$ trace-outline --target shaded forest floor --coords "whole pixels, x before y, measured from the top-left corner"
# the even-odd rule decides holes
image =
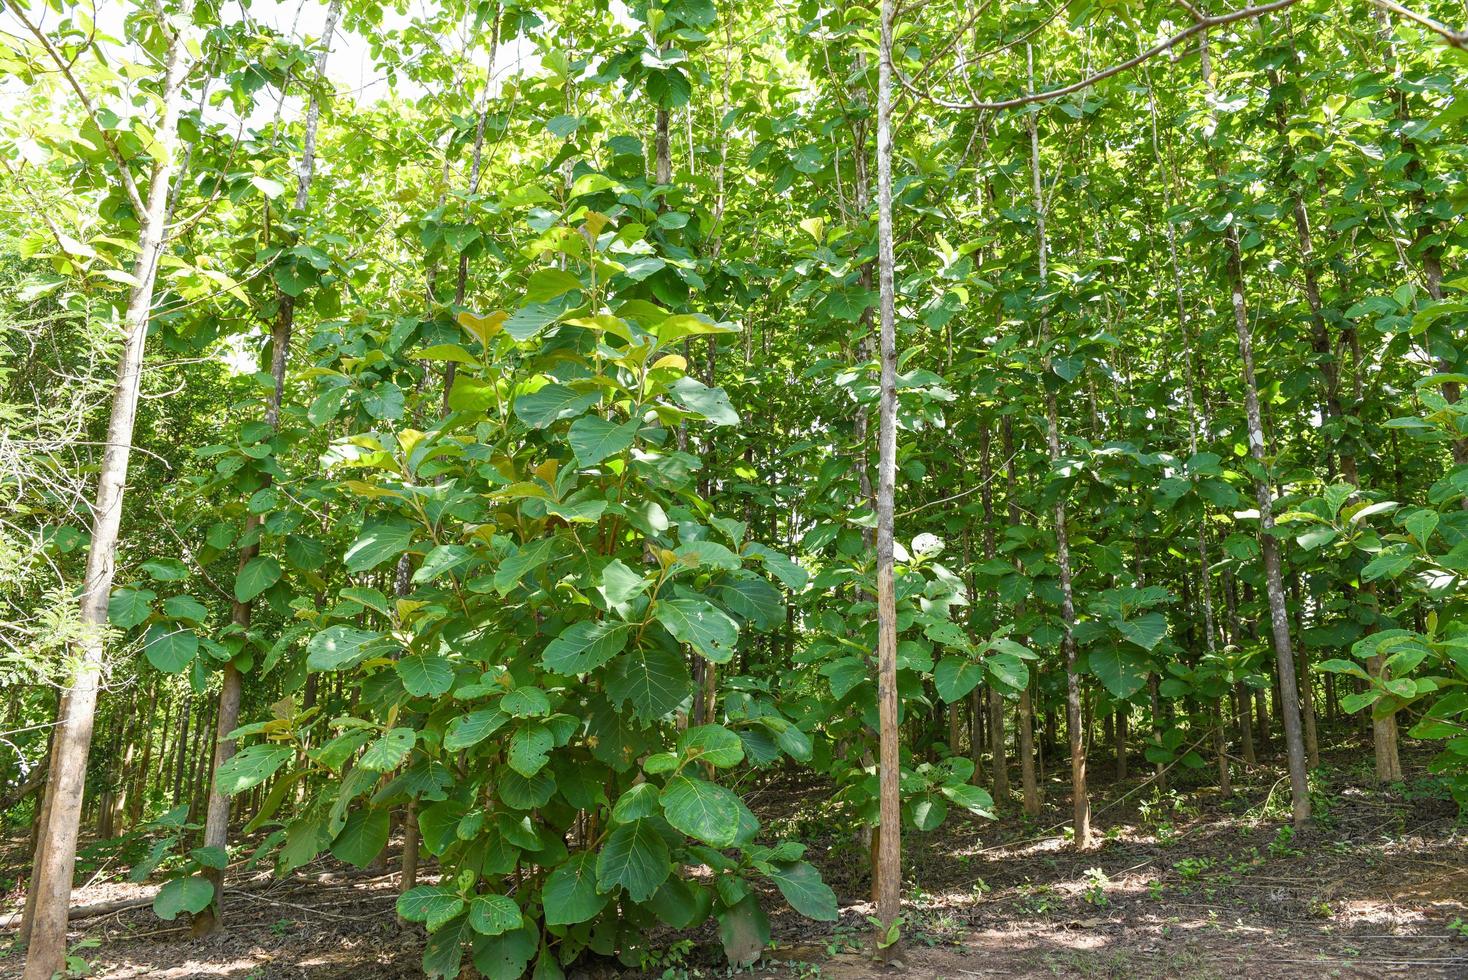
[[[1036,821],[1020,818],[1016,800],[997,823],[951,817],[940,831],[906,838],[905,967],[918,977],[1251,977],[1468,977],[1468,925],[1468,873],[1468,826],[1424,769],[1425,755],[1407,753],[1408,781],[1384,791],[1372,785],[1370,746],[1360,741],[1328,752],[1312,787],[1318,819],[1298,835],[1287,830],[1288,789],[1273,766],[1241,777],[1233,799],[1187,785],[1159,795],[1139,771],[1122,784],[1110,780],[1110,759],[1092,761],[1098,848],[1077,855],[1059,833],[1070,806],[1058,782]],[[395,875],[352,872],[326,860],[273,884],[261,875],[231,879],[229,935],[190,940],[186,924],[159,922],[145,906],[73,922],[73,940],[98,942],[80,951],[99,978],[363,979],[418,976],[422,931],[394,923]],[[884,975],[861,950],[868,934],[865,863],[848,829],[831,823],[824,784],[777,777],[746,792],[770,835],[803,839],[843,906],[838,923],[812,923],[770,899],[776,949],[745,977],[859,980]],[[634,973],[592,963],[573,977],[729,977],[711,926],[690,936],[661,935],[662,960]],[[142,896],[143,887],[107,881],[106,873],[76,893],[78,907]],[[0,867],[7,888],[22,875],[20,840],[9,840]],[[22,955],[0,932],[0,977],[18,976]]]

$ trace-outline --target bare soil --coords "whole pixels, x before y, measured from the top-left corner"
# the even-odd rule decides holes
[[[1094,760],[1097,848],[1077,854],[1061,832],[1070,807],[1061,782],[1053,783],[1040,819],[1025,820],[1013,800],[997,822],[952,817],[939,832],[907,835],[904,941],[895,966],[878,965],[866,950],[869,883],[864,857],[849,828],[832,823],[828,787],[808,778],[777,775],[747,792],[769,835],[801,838],[842,902],[839,923],[810,923],[770,898],[775,949],[747,977],[865,980],[902,974],[919,977],[1301,978],[1468,977],[1468,936],[1452,924],[1468,921],[1468,825],[1425,773],[1426,756],[1408,755],[1408,782],[1386,790],[1372,785],[1370,747],[1356,742],[1330,754],[1314,788],[1318,818],[1299,834],[1284,830],[1288,799],[1278,766],[1265,765],[1242,777],[1232,798],[1193,784],[1160,795],[1145,773],[1105,785],[1110,760]],[[73,922],[73,942],[97,942],[79,951],[97,977],[356,980],[418,976],[423,936],[419,927],[400,928],[393,914],[397,875],[347,870],[327,859],[273,884],[262,873],[233,875],[227,935],[190,939],[187,924],[161,922],[144,906]],[[572,978],[730,977],[711,926],[687,936],[657,936],[665,959],[640,972],[593,962],[571,971]],[[148,889],[118,881],[116,869],[106,869],[74,895],[77,907],[144,895]],[[0,935],[0,978],[18,977],[23,954]],[[0,864],[7,884],[24,876],[17,839]],[[0,916],[18,906],[18,894],[0,906]]]

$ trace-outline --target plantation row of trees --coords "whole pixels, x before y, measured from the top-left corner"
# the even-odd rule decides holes
[[[1468,504],[1463,45],[1455,4],[1281,0],[1253,8],[1146,4],[716,4],[711,0],[456,0],[409,12],[357,0],[303,2],[288,24],[210,0],[127,4],[125,9],[5,0],[0,195],[4,201],[0,569],[4,819],[29,828],[34,857],[24,913],[28,979],[62,970],[79,834],[118,839],[165,919],[189,912],[196,935],[229,927],[224,871],[249,859],[288,873],[327,853],[352,866],[398,867],[401,918],[427,924],[426,973],[553,977],[588,952],[637,963],[655,923],[690,929],[712,918],[731,962],[750,963],[770,941],[762,882],[806,917],[834,920],[838,904],[797,841],[764,833],[741,792],[775,767],[810,770],[870,853],[879,950],[900,941],[901,833],[1069,795],[1076,848],[1092,845],[1087,764],[1140,748],[1161,785],[1180,768],[1206,770],[1226,794],[1239,765],[1280,764],[1297,824],[1308,821],[1322,722],[1353,715],[1370,728],[1379,780],[1401,780],[1400,741],[1431,740],[1459,801],[1468,801],[1468,626],[1463,616]]]

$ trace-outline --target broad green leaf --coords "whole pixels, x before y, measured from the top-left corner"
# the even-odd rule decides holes
[[[671,856],[665,841],[648,818],[618,825],[612,829],[597,858],[596,871],[597,889],[606,895],[620,885],[634,902],[643,902],[649,899],[671,872]]]
[[[738,640],[739,625],[726,614],[705,600],[693,598],[658,600],[655,608],[656,618],[678,641],[687,643],[707,659],[716,663],[727,663],[732,656]]]
[[[493,576],[493,586],[500,595],[507,595],[529,573],[543,566],[553,558],[563,545],[558,537],[545,537],[526,544],[513,554],[503,560]]]
[[[1361,569],[1361,581],[1368,582],[1383,578],[1393,579],[1398,577],[1410,567],[1414,559],[1411,553],[1398,551],[1383,551]]]
[[[389,521],[369,521],[364,525],[360,534],[343,556],[346,572],[358,573],[372,569],[390,559],[394,559],[408,549],[413,540],[414,527],[406,522],[393,520]]]
[[[813,866],[803,861],[774,863],[766,874],[776,885],[789,904],[807,918],[819,921],[836,921],[840,916],[836,897],[832,889],[823,882],[819,874]]]
[[[387,772],[397,768],[410,754],[416,742],[416,734],[412,728],[398,727],[392,729],[373,741],[361,758],[358,764],[367,769],[379,772]]]
[[[756,961],[768,946],[771,938],[769,921],[754,894],[750,893],[717,913],[721,943],[729,962],[736,967],[744,967]]]
[[[402,658],[396,663],[395,668],[407,692],[414,697],[436,697],[448,691],[453,685],[454,671],[450,662],[441,656],[430,654],[414,654]]]
[[[940,789],[943,795],[958,805],[975,814],[993,820],[994,801],[988,792],[981,787],[963,783],[944,784]]]
[[[744,549],[745,553],[762,561],[771,575],[793,592],[803,591],[809,580],[809,575],[805,569],[790,557],[757,542],[750,542]]]
[[[599,392],[579,393],[557,383],[550,383],[531,393],[518,396],[515,401],[514,413],[523,422],[532,428],[544,428],[560,420],[581,416],[600,402],[601,396]]]
[[[526,301],[532,303],[541,303],[555,299],[569,292],[581,289],[581,283],[575,276],[563,270],[551,268],[538,270],[530,276],[524,295]]]
[[[1125,699],[1136,693],[1145,683],[1151,666],[1145,657],[1120,648],[1107,647],[1091,650],[1088,656],[1090,670],[1114,696]]]
[[[741,808],[739,799],[730,790],[704,780],[680,774],[672,777],[660,795],[664,816],[673,827],[694,838],[716,847],[729,847],[737,837]]]
[[[1157,612],[1151,612],[1132,620],[1122,620],[1117,622],[1117,628],[1127,639],[1149,651],[1155,648],[1167,635],[1168,625],[1165,616]]]
[[[266,556],[255,556],[241,568],[236,578],[234,589],[235,598],[242,603],[248,603],[279,581],[282,575],[281,565],[273,558]]]
[[[1024,691],[1029,685],[1029,672],[1024,660],[1014,653],[1004,652],[991,652],[985,656],[984,663],[991,677],[1000,684],[1015,691]]]
[[[344,669],[357,664],[373,655],[380,655],[392,649],[391,641],[383,634],[361,630],[341,624],[329,627],[311,638],[307,645],[307,667],[313,671],[331,671]]]
[[[646,782],[631,786],[619,797],[612,811],[612,820],[617,823],[625,823],[655,815],[660,811],[659,788],[652,783]],[[644,770],[650,773],[656,773],[656,767],[645,763]]]
[[[191,596],[187,595],[177,595],[164,600],[163,605],[163,613],[170,618],[189,621],[198,624],[203,624],[209,612],[203,604]]]
[[[179,674],[193,662],[199,648],[199,639],[194,630],[156,624],[150,627],[146,635],[144,651],[149,663],[162,673]]]
[[[521,910],[514,900],[504,895],[479,895],[472,899],[469,908],[469,925],[479,934],[489,936],[497,936],[511,930],[520,928],[523,921]]]
[[[951,705],[960,703],[983,680],[984,668],[982,664],[973,662],[964,657],[949,656],[942,659],[936,666],[933,673],[934,686],[940,698],[945,702]]]
[[[356,809],[349,814],[345,824],[332,843],[331,852],[337,859],[359,868],[366,868],[383,849],[388,841],[390,818],[389,809]]]
[[[587,921],[595,917],[606,905],[609,896],[599,893],[596,871],[597,855],[589,850],[574,855],[549,875],[543,888],[542,901],[547,925],[569,925]]]
[[[548,760],[548,754],[554,746],[554,739],[551,732],[544,724],[535,723],[517,729],[511,737],[507,754],[507,761],[511,768],[527,777],[533,776],[545,766]]]
[[[443,575],[461,568],[471,562],[475,557],[472,550],[462,545],[446,544],[434,547],[425,557],[421,565],[414,573],[411,579],[412,584],[429,583]]]
[[[152,614],[152,601],[157,597],[154,592],[143,589],[124,589],[116,589],[109,599],[108,610],[108,619],[112,626],[126,630],[141,624]]]
[[[448,726],[444,738],[444,748],[450,751],[456,751],[473,746],[495,732],[507,722],[509,716],[498,709],[491,708],[478,710],[454,719]]]
[[[689,694],[691,679],[684,659],[662,648],[646,647],[626,652],[614,660],[605,680],[607,693],[615,705],[630,704],[635,714],[645,721],[655,721],[667,715],[680,705]]]
[[[632,624],[604,620],[598,621],[587,620],[573,624],[561,632],[547,647],[541,656],[546,670],[569,677],[592,671],[609,661],[624,649],[632,629]]]
[[[404,919],[411,922],[425,923],[432,919],[445,921],[462,911],[464,903],[460,897],[447,889],[436,885],[419,885],[400,895],[396,904],[397,913]]]
[[[143,562],[138,568],[156,581],[180,581],[186,579],[190,574],[187,566],[181,561],[171,558],[158,558]]]
[[[685,375],[673,383],[671,391],[673,398],[683,407],[702,416],[715,426],[737,425],[740,420],[727,395],[722,389],[708,387],[692,377]]]
[[[735,733],[718,724],[708,724],[689,728],[678,738],[677,749],[679,757],[685,761],[701,761],[717,768],[731,767],[740,763],[744,756],[743,744]]]
[[[192,875],[170,880],[162,886],[153,902],[153,910],[160,919],[171,921],[183,912],[197,915],[213,902],[214,892],[212,884],[200,876]]]
[[[215,784],[219,792],[227,796],[234,795],[257,786],[276,772],[295,752],[294,746],[288,745],[256,744],[244,748],[220,765],[215,775]]]
[[[583,467],[595,466],[611,456],[619,455],[631,446],[641,425],[640,420],[634,419],[619,424],[594,416],[583,416],[572,423],[569,432],[569,442],[579,465]]]
[[[501,710],[514,717],[536,717],[550,714],[550,702],[543,689],[533,686],[526,686],[517,688],[505,694],[500,703]]]

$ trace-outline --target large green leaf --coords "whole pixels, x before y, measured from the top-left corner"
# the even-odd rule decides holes
[[[560,384],[550,383],[535,391],[516,398],[514,411],[516,416],[527,425],[533,428],[544,428],[559,420],[578,417],[599,403],[601,396],[599,392],[579,393]]]
[[[386,808],[353,810],[348,816],[345,824],[331,844],[331,853],[338,859],[359,868],[366,868],[387,844],[390,824],[390,812]]]
[[[608,902],[608,896],[598,892],[596,871],[597,855],[588,851],[574,855],[547,878],[543,891],[542,900],[547,925],[567,925],[587,921],[596,916]]]
[[[1155,648],[1167,634],[1168,626],[1165,616],[1157,612],[1151,612],[1132,620],[1122,620],[1117,623],[1118,629],[1127,639],[1149,651]]]
[[[367,769],[379,772],[388,772],[398,767],[410,754],[416,742],[416,734],[412,728],[398,727],[392,729],[373,741],[361,758],[358,764]]]
[[[942,659],[936,666],[933,673],[934,686],[940,698],[945,702],[951,705],[960,703],[983,680],[984,669],[982,664],[973,662],[965,657],[949,656]]]
[[[344,564],[346,572],[357,573],[369,570],[390,559],[394,559],[408,549],[414,537],[414,527],[406,521],[395,520],[365,522],[360,534],[344,555]]]
[[[493,576],[493,586],[500,595],[507,595],[520,581],[528,573],[542,566],[552,559],[561,546],[560,538],[546,537],[527,543],[516,552],[503,560]]]
[[[454,719],[447,727],[444,738],[444,748],[450,751],[456,751],[473,746],[495,732],[508,721],[509,715],[498,709],[491,708],[477,710]]]
[[[725,392],[720,388],[710,388],[692,377],[685,375],[672,384],[672,394],[674,399],[685,408],[704,417],[715,426],[735,425],[739,424],[739,417]]]
[[[507,755],[507,761],[511,768],[525,777],[533,776],[546,766],[548,755],[554,745],[554,738],[549,728],[538,722],[517,729],[511,737]]]
[[[248,603],[279,581],[282,575],[282,568],[274,558],[266,556],[255,556],[241,568],[236,578],[234,589],[235,598],[242,603]]]
[[[719,934],[724,951],[731,964],[737,967],[747,966],[757,960],[769,944],[771,936],[768,918],[760,906],[757,897],[751,892],[732,905],[718,911]]]
[[[620,885],[634,902],[643,902],[649,899],[671,872],[671,857],[666,843],[649,818],[618,825],[613,828],[597,858],[596,875],[599,890],[607,894]]]
[[[621,453],[631,446],[641,425],[640,420],[634,419],[619,424],[594,416],[583,416],[572,423],[569,432],[569,442],[579,465],[585,467],[595,466],[607,458]]]
[[[341,670],[355,665],[371,656],[384,654],[392,649],[391,641],[382,634],[358,629],[341,624],[330,627],[312,637],[307,646],[307,667],[313,671],[328,671]]]
[[[837,898],[831,888],[824,883],[816,869],[808,863],[803,861],[773,863],[767,874],[793,908],[808,918],[820,921],[836,921],[839,917]]]
[[[469,924],[479,935],[496,936],[521,927],[523,920],[521,909],[514,900],[505,895],[478,895],[471,901],[469,911]]]
[[[726,788],[704,780],[680,774],[671,778],[659,796],[665,817],[673,827],[694,838],[716,847],[727,847],[733,843],[738,833],[741,806],[738,797]]]
[[[294,755],[295,749],[289,745],[256,744],[244,748],[220,765],[215,776],[216,788],[225,795],[234,795],[259,785],[272,775],[289,759]]]
[[[175,674],[182,672],[196,657],[200,640],[194,630],[156,624],[150,627],[146,635],[144,651],[149,663],[161,672]]]
[[[401,658],[394,666],[407,692],[414,697],[435,697],[448,691],[453,686],[454,672],[451,662],[441,656],[430,654],[415,654]]]
[[[433,921],[445,922],[463,910],[464,902],[458,895],[444,887],[433,885],[419,885],[400,895],[396,904],[397,912],[404,919],[411,922],[427,923]]]
[[[678,738],[677,749],[679,757],[686,762],[699,761],[718,768],[732,767],[744,760],[743,744],[737,734],[717,724],[708,724],[689,728]]]
[[[610,660],[624,649],[632,628],[631,624],[604,620],[578,622],[566,628],[548,645],[541,657],[546,669],[558,674],[569,676],[590,672]]]
[[[991,652],[985,656],[984,664],[990,675],[995,681],[1015,691],[1023,691],[1028,687],[1029,672],[1024,660],[1015,654],[1007,652]]]
[[[1088,656],[1090,670],[1115,697],[1125,699],[1136,693],[1145,684],[1151,665],[1145,657],[1118,647],[1108,647],[1091,650]]]
[[[658,720],[677,708],[689,694],[691,679],[684,659],[664,649],[647,647],[630,651],[618,657],[605,677],[606,690],[615,705],[629,703],[636,715],[647,721]]]
[[[731,658],[738,640],[738,624],[725,613],[706,600],[694,598],[678,598],[667,600],[659,600],[656,605],[656,618],[678,640],[689,644],[699,653],[712,662],[725,664]]]
[[[214,891],[211,883],[199,876],[193,875],[173,879],[164,884],[154,899],[153,910],[160,919],[172,921],[182,912],[196,914],[206,908],[213,900]]]

